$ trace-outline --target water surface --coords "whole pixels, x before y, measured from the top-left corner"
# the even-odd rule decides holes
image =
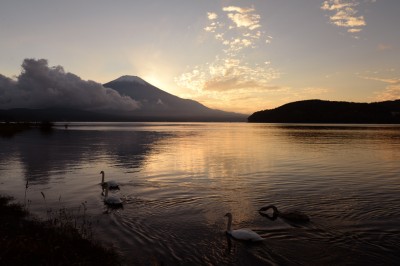
[[[90,217],[95,238],[117,248],[122,254],[127,264],[149,265],[153,264],[176,265],[262,265],[395,264],[400,260],[400,144],[400,126],[386,125],[306,125],[224,123],[70,123],[67,130],[61,124],[49,133],[32,130],[18,134],[11,138],[0,138],[0,193],[14,196],[38,216],[46,218],[49,209],[55,210],[66,207],[80,214],[84,203],[86,214]],[[310,216],[311,222],[306,224],[288,223],[281,219],[272,221],[260,215],[256,210],[268,204],[275,204],[281,210],[301,210]],[[266,238],[264,242],[255,244],[239,242],[226,238],[226,212],[233,213],[233,228],[250,227]],[[126,201],[123,209],[111,210],[104,205],[100,182],[100,170],[105,170],[106,179],[118,180],[121,190],[112,193],[121,197]],[[24,191],[27,179],[29,187]]]

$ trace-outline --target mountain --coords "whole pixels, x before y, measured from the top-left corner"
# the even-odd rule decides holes
[[[110,88],[116,91],[123,96],[128,96],[140,103],[140,108],[133,111],[129,111],[129,116],[137,120],[141,120],[152,121],[156,120],[161,121],[165,120],[174,121],[246,121],[246,116],[242,114],[211,109],[193,100],[180,98],[174,95],[168,93],[150,84],[138,77],[134,76],[124,76],[102,85],[105,87]]]
[[[183,99],[168,93],[159,89],[136,76],[122,76],[120,78],[99,86],[98,90],[105,89],[102,87],[113,89],[123,96],[128,96],[138,103],[140,108],[128,111],[124,111],[112,109],[96,110],[83,110],[78,108],[64,107],[56,107],[37,109],[17,108],[0,110],[0,122],[3,121],[183,121],[231,122],[246,121],[247,115],[211,109],[195,101],[187,99]]]
[[[248,122],[282,123],[372,123],[381,124],[386,123],[390,124],[395,123],[400,123],[400,100],[369,103],[359,103],[316,100],[306,100],[286,104],[274,109],[259,111],[254,113],[248,117]]]

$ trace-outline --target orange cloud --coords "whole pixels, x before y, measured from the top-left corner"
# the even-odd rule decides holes
[[[357,16],[358,11],[355,7],[359,6],[359,2],[352,0],[327,0],[322,3],[321,10],[328,11],[335,13],[329,17],[331,23],[337,26],[347,28],[348,33],[357,33],[361,31],[363,27],[367,25],[365,21],[364,16]]]
[[[377,101],[381,101],[392,100],[400,99],[400,78],[390,78],[370,77],[363,77],[364,79],[373,80],[381,82],[388,84],[383,91],[382,91],[375,93],[376,97],[375,97]]]
[[[253,55],[257,53],[259,49],[265,47],[274,39],[259,28],[262,27],[260,23],[261,18],[254,8],[250,8],[234,6],[222,7],[221,13],[207,12],[208,24],[204,29],[207,33],[213,35],[215,39],[221,44],[223,48],[217,52],[213,60],[193,67],[175,78],[175,82],[179,87],[191,90],[191,98],[204,102],[215,108],[219,108],[223,105],[225,110],[233,102],[238,102],[237,96],[240,95],[241,102],[244,106],[248,106],[245,99],[249,99],[257,105],[262,105],[260,96],[253,96],[268,93],[272,93],[283,88],[269,84],[272,80],[280,78],[281,72],[273,67],[267,58],[249,58],[248,54]],[[251,109],[256,107],[252,105],[246,108]],[[237,105],[231,108],[237,108]]]
[[[379,51],[384,51],[391,50],[394,48],[389,44],[380,43],[377,48]]]
[[[259,24],[260,18],[260,16],[252,12],[256,11],[252,8],[244,8],[233,6],[228,6],[230,7],[225,7],[224,6],[223,11],[228,12],[228,18],[229,18],[234,22],[237,27],[243,27],[252,30],[253,30],[258,28],[262,26]]]

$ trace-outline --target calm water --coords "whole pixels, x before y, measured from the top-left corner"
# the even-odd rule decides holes
[[[117,248],[125,258],[126,264],[149,265],[155,264],[174,265],[357,265],[391,265],[400,263],[400,126],[327,126],[230,123],[71,123],[66,131],[61,125],[47,135],[35,130],[22,133],[10,138],[0,138],[0,193],[14,196],[21,203],[27,202],[30,210],[40,217],[46,217],[48,209],[68,208],[80,214],[82,203],[86,205],[96,239]],[[301,210],[310,216],[311,222],[307,224],[289,224],[280,219],[272,221],[258,214],[257,209],[268,204],[275,204],[281,210]],[[103,204],[100,184],[100,170],[105,170],[106,178],[119,181],[121,189],[113,193],[127,200],[123,209],[110,210]],[[266,238],[262,243],[252,244],[230,240],[225,236],[227,211],[233,213],[233,228],[250,227]],[[29,187],[25,194],[25,181],[29,179]],[[45,194],[47,200],[42,199],[41,191]]]

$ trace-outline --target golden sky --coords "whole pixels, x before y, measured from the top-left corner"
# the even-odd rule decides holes
[[[20,75],[22,61],[27,58],[46,59],[50,66],[59,66],[83,79],[105,83],[126,74],[138,76],[161,89],[182,98],[190,98],[212,108],[249,114],[259,110],[273,108],[295,100],[316,99],[367,102],[396,99],[400,98],[400,15],[400,0],[256,0],[252,1],[224,0],[172,0],[120,1],[90,0],[53,1],[47,0],[28,1],[2,0],[0,6],[0,74],[11,78]]]

